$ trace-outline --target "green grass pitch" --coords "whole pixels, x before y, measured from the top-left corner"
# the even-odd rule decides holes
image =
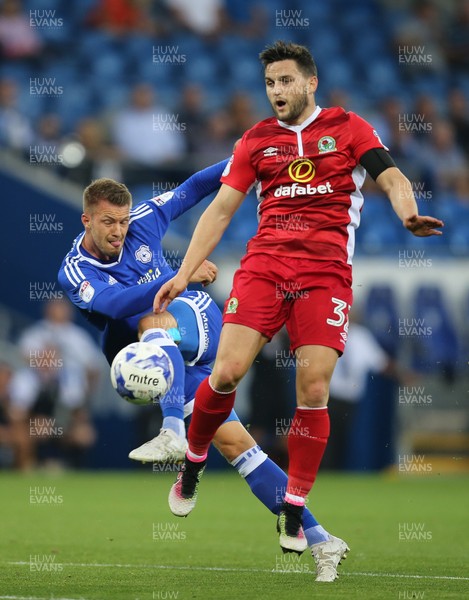
[[[283,598],[302,599],[424,599],[469,598],[469,479],[462,476],[356,476],[320,474],[309,503],[321,523],[333,533],[347,540],[352,550],[340,568],[341,578],[332,584],[315,584],[313,558],[306,552],[298,559],[279,551],[274,517],[256,500],[236,473],[206,473],[201,484],[198,506],[186,520],[172,517],[167,506],[167,493],[175,475],[155,472],[143,467],[139,473],[27,474],[3,473],[0,477],[1,492],[0,563],[0,599],[147,600],[183,599],[250,600]]]

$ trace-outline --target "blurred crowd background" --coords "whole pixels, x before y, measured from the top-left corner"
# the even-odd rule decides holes
[[[100,356],[95,333],[66,305],[55,282],[56,270],[80,227],[80,191],[94,178],[107,176],[126,182],[136,202],[172,189],[196,170],[229,156],[235,142],[254,122],[270,116],[258,55],[267,43],[282,38],[309,46],[317,63],[319,75],[318,105],[351,109],[373,123],[398,165],[411,180],[421,211],[445,220],[444,236],[426,241],[413,239],[402,227],[379,189],[367,178],[362,225],[357,236],[356,316],[358,365],[344,361],[333,385],[331,407],[338,432],[326,458],[329,468],[381,469],[402,462],[400,457],[435,454],[448,467],[467,467],[469,419],[467,398],[469,326],[469,0],[196,0],[1,0],[0,5],[0,179],[6,223],[2,246],[2,288],[0,303],[0,465],[25,469],[47,464],[75,467],[125,467],[128,449],[159,429],[157,410],[128,407],[109,388],[106,365]],[[294,403],[293,364],[282,332],[259,358],[240,395],[240,411],[263,445],[282,462],[285,456],[285,436]],[[222,304],[233,268],[256,227],[256,200],[249,196],[235,217],[217,253],[223,275],[214,296]],[[197,208],[173,223],[167,251],[178,260],[202,209]]]

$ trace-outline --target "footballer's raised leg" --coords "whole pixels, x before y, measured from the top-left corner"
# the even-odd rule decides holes
[[[158,325],[167,325],[163,328],[157,327],[145,328],[145,324],[155,325],[153,316],[145,317],[141,320],[141,326],[144,330],[140,338],[140,342],[149,342],[159,344],[168,354],[172,362],[174,370],[174,378],[172,388],[159,402],[162,411],[163,421],[159,435],[129,453],[130,459],[144,463],[155,462],[162,463],[183,461],[187,446],[184,419],[184,408],[185,398],[184,393],[185,371],[184,361],[177,345],[181,340],[177,327],[177,322],[171,315],[167,313],[158,317]]]
[[[140,320],[139,326],[140,340],[148,341],[159,335],[160,328],[166,329],[166,336],[172,337],[173,343],[169,349],[175,370],[173,387],[160,403],[163,416],[163,426],[159,435],[131,453],[128,457],[145,462],[183,462],[188,446],[185,433],[184,413],[186,402],[193,397],[191,386],[193,377],[190,372],[197,364],[204,373],[203,379],[207,376],[206,365],[211,364],[214,360],[221,327],[221,314],[217,306],[205,292],[191,291],[183,298],[177,298],[165,312],[157,314],[152,313],[145,316]],[[189,388],[189,397],[185,395]]]

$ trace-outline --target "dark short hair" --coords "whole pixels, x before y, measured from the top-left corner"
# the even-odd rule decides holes
[[[279,61],[290,60],[294,60],[302,73],[306,76],[317,76],[317,67],[313,57],[307,47],[295,43],[278,40],[273,44],[265,48],[259,55],[260,60],[265,69],[268,65]]]
[[[83,207],[85,211],[90,208],[97,205],[100,200],[104,199],[116,206],[124,207],[132,205],[132,196],[126,185],[109,178],[101,178],[95,180],[85,188],[83,195]]]

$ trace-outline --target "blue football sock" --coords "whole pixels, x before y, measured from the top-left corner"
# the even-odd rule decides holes
[[[172,361],[174,372],[173,384],[170,390],[159,402],[162,411],[163,419],[163,428],[172,429],[179,437],[185,437],[184,412],[184,408],[185,398],[184,394],[185,374],[185,368],[184,361],[179,350],[172,337],[164,329],[154,328],[144,332],[140,340],[142,342],[148,342],[155,343],[162,347]]]
[[[262,450],[259,446],[254,446],[240,455],[231,463],[246,481],[254,494],[274,515],[278,513],[283,502],[287,484],[287,476]],[[303,527],[308,545],[329,540],[331,536],[318,523],[311,512],[306,507],[303,512]]]

